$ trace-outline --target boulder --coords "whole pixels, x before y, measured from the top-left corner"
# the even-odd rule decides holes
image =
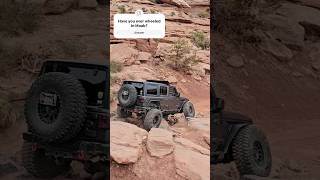
[[[299,23],[304,22],[320,27],[320,22],[319,15],[320,17],[320,12],[319,10],[314,8],[296,4],[294,3],[283,3],[281,7],[277,11],[277,13],[285,17],[285,18],[293,20]]]
[[[304,39],[305,31],[303,27],[296,21],[292,18],[285,17],[280,15],[272,14],[270,15],[264,16],[263,19],[268,26],[269,24],[271,31],[270,29],[268,33],[272,35],[277,40],[291,48],[296,49],[301,49],[304,45]]]
[[[236,55],[232,55],[234,56],[229,57],[226,61],[228,65],[234,68],[240,68],[244,66],[244,61],[242,56]]]
[[[210,118],[189,118],[188,125],[190,127],[196,130],[202,131],[202,132],[206,133],[210,133]]]
[[[167,55],[170,51],[172,49],[171,44],[167,43],[159,43],[157,47],[157,49],[155,53],[154,57],[158,57],[162,58],[167,56]]]
[[[159,128],[166,129],[166,130],[170,130],[170,126],[166,120],[162,120],[160,125]]]
[[[65,12],[70,9],[73,5],[74,4],[74,0],[47,0],[44,4],[43,10],[45,14],[61,14]]]
[[[177,174],[188,180],[206,180],[210,179],[210,156],[202,154],[184,147],[178,144],[175,145],[174,157],[176,170]]]
[[[314,70],[319,71],[320,71],[320,43],[317,43],[317,45],[316,43],[309,54],[309,56],[311,60],[311,65]]]
[[[168,77],[167,76],[166,80],[171,83],[175,83],[174,84],[178,82],[177,78],[174,76],[172,75]]]
[[[148,132],[140,128],[135,125],[119,121],[111,121],[110,126],[110,150],[111,158],[115,161],[120,164],[126,164],[135,163],[139,158],[141,154],[142,150],[142,145],[145,140],[146,140]]]
[[[147,145],[147,149],[151,156],[160,157],[166,156],[167,155],[173,152],[174,147],[172,133],[164,129],[158,128],[155,128],[151,129],[148,136]]]
[[[190,6],[186,1],[182,0],[160,0],[160,2],[169,4],[174,5],[180,7],[190,8]]]
[[[185,148],[190,149],[190,150],[198,152],[205,155],[210,155],[210,150],[207,149],[199,145],[198,145],[187,139],[179,137],[178,137],[174,139],[175,143],[176,143],[184,147]]]
[[[293,55],[292,51],[290,49],[280,42],[274,39],[266,39],[260,44],[261,49],[270,54],[280,61],[287,61],[291,59],[292,59]]]
[[[95,0],[79,0],[78,4],[79,8],[88,9],[96,9],[98,5],[97,1]]]
[[[151,39],[146,40],[144,39],[139,39],[135,40],[136,42],[136,48],[140,51],[144,52],[148,52],[152,54],[154,54],[156,52],[158,44],[155,40]]]
[[[318,0],[289,0],[296,3],[297,2],[298,2],[303,5],[306,6],[312,7],[315,8],[320,9],[320,1]]]
[[[110,59],[112,59],[112,61],[116,61],[121,63],[125,63],[125,61],[128,65],[130,60],[130,63],[134,63],[135,60],[139,53],[136,49],[129,44],[125,43],[121,43],[119,44],[112,44],[110,47]],[[118,51],[121,49],[125,49],[125,51]]]
[[[145,62],[149,61],[152,56],[150,53],[146,52],[139,52],[136,60],[141,62]]]

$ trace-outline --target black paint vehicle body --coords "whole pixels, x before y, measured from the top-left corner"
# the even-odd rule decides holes
[[[28,127],[28,131],[23,134],[24,143],[22,153],[23,165],[30,173],[37,177],[44,178],[51,178],[59,175],[70,168],[70,161],[75,160],[83,162],[85,168],[88,172],[93,174],[100,171],[107,171],[107,167],[109,163],[109,68],[107,64],[95,63],[92,64],[74,61],[64,60],[49,60],[44,63],[40,75],[29,90],[26,100],[25,109],[25,115]]]
[[[136,113],[144,122],[145,129],[149,130],[153,127],[158,127],[162,118],[167,116],[171,114],[179,113],[183,113],[187,117],[195,117],[195,110],[191,102],[186,97],[181,97],[175,86],[171,85],[168,81],[148,80],[144,82],[138,81],[124,81],[118,93],[118,115],[121,117],[129,117],[132,113]]]
[[[213,89],[211,89],[212,94],[211,112],[211,116],[212,120],[211,125],[211,133],[212,131],[211,140],[212,147],[211,160],[211,164],[235,162],[241,175],[246,175],[248,174],[262,176],[267,176],[270,174],[272,163],[272,158],[268,142],[263,132],[254,125],[252,119],[242,114],[224,111],[224,100],[217,97]]]

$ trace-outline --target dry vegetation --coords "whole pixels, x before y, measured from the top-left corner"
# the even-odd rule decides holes
[[[191,38],[192,42],[198,47],[204,50],[205,49],[209,49],[210,45],[210,39],[204,34],[206,33],[195,31],[197,32],[193,32]]]
[[[4,93],[0,93],[0,129],[6,128],[12,125],[16,121],[17,117],[15,113],[14,113],[10,103],[6,97],[5,99],[6,95]]]
[[[31,33],[35,31],[39,26],[41,15],[41,10],[39,6],[33,3],[26,1],[1,0],[0,3],[0,32],[4,32],[8,35],[19,35],[23,32]]]
[[[178,40],[173,44],[170,55],[170,63],[172,64],[169,64],[171,67],[178,71],[187,72],[192,69],[192,65],[194,65],[198,63],[198,60],[195,51],[192,51],[191,45],[189,45],[188,41],[184,40]]]
[[[262,13],[266,13],[269,11],[271,11],[278,6],[279,1],[273,0],[267,0],[263,1],[255,0],[226,0],[215,4],[216,23],[216,27],[217,31],[227,38],[233,40],[243,43],[259,43],[260,41],[259,37],[255,33],[255,32],[264,28],[263,23],[259,18]]]

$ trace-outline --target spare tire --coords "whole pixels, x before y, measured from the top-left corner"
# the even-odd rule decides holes
[[[124,107],[128,107],[132,106],[136,103],[137,97],[137,92],[136,88],[132,85],[128,84],[124,84],[120,89],[118,92],[118,101],[120,105]]]
[[[40,140],[47,142],[64,142],[69,140],[76,136],[81,129],[86,117],[87,99],[85,91],[79,80],[68,74],[57,72],[50,72],[52,73],[47,73],[41,76],[34,82],[27,95],[25,106],[25,117],[29,130]]]

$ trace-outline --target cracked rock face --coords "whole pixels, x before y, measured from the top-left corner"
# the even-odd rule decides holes
[[[169,154],[173,152],[174,148],[172,133],[164,129],[157,128],[153,128],[149,133],[147,143],[147,149],[151,156],[160,157],[162,157]]]
[[[111,121],[110,126],[110,137],[111,141],[110,144],[110,148],[111,158],[115,161],[120,164],[126,164],[135,163],[139,158],[142,152],[142,145],[143,143],[146,139],[148,132],[143,129],[139,128],[136,126],[128,123],[117,121]]]

